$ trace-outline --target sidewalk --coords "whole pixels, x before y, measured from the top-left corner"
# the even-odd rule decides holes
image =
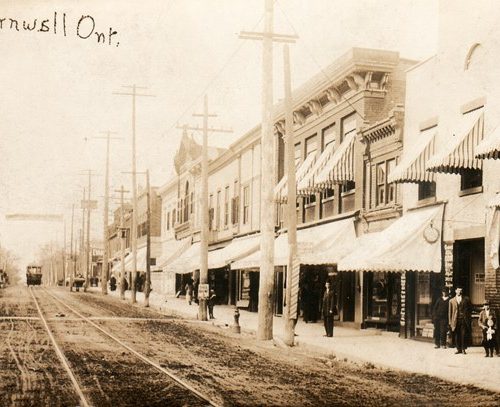
[[[383,332],[375,330],[361,330],[335,326],[333,338],[324,337],[324,330],[322,322],[307,324],[300,320],[296,327],[295,343],[298,348],[310,353],[347,360],[361,364],[370,363],[376,366],[416,373],[426,374],[466,385],[470,384],[500,393],[500,357],[485,358],[483,347],[468,348],[467,355],[454,355],[455,349],[435,349],[432,343],[399,338],[396,333]],[[150,296],[150,306],[167,314],[188,319],[197,319],[198,304],[189,305],[184,298],[166,297],[152,292]],[[227,328],[234,323],[234,306],[218,305],[214,309],[215,320],[205,322]],[[242,332],[255,335],[257,325],[257,313],[240,310],[240,324]],[[284,318],[275,316],[273,326],[274,337],[281,339],[284,335]],[[144,298],[143,293],[136,293],[139,307],[143,304]],[[119,297],[119,291],[110,292],[110,296]],[[126,291],[126,298],[130,297],[130,291]],[[93,287],[92,291],[101,291]]]

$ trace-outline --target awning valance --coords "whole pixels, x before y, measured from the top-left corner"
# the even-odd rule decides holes
[[[351,132],[346,137],[338,148],[333,154],[330,159],[318,174],[314,181],[315,188],[323,189],[330,188],[335,184],[341,184],[350,181],[354,181],[354,148],[356,132]]]
[[[426,166],[426,170],[435,172],[448,173],[459,173],[466,169],[482,169],[482,161],[476,158],[475,149],[479,143],[483,140],[484,132],[484,109],[480,108],[463,116],[459,130],[448,141],[445,148],[440,152],[429,159]]]
[[[179,274],[185,274],[190,273],[200,268],[200,241],[193,244],[186,250],[175,260],[172,263],[168,264],[165,270],[168,272]]]
[[[324,150],[314,164],[311,169],[297,184],[297,195],[309,195],[319,191],[319,190],[315,185],[315,180],[319,174],[327,164],[330,160],[335,150],[335,144],[336,143],[332,142],[326,146]]]
[[[191,236],[183,239],[179,240],[172,239],[172,240],[163,245],[163,251],[162,255],[159,260],[159,266],[164,270],[167,266],[169,264],[176,260],[180,255],[190,247],[192,239]]]
[[[315,226],[297,231],[297,239],[298,257],[300,264],[337,264],[340,259],[352,250],[356,237],[354,228],[353,217],[331,222],[326,224]],[[274,266],[286,266],[288,263],[289,249],[287,232],[276,237],[274,250],[275,254],[274,261]],[[260,268],[260,249],[252,254],[231,264],[232,269]]]
[[[137,270],[135,271],[142,272],[146,272],[146,255],[147,249],[145,246],[137,249]],[[133,254],[132,252],[126,257],[125,264],[125,272],[133,272]],[[160,267],[156,265],[150,265],[150,270],[155,271],[160,269]]]
[[[315,162],[317,157],[315,153],[310,153],[306,158],[296,169],[296,182],[297,184],[304,178]],[[286,174],[275,187],[275,200],[278,202],[286,202],[288,197],[288,182]]]
[[[224,267],[232,262],[247,256],[259,250],[260,242],[260,234],[251,235],[233,239],[230,244],[219,250],[216,250],[209,252],[208,259],[208,268],[211,269]]]
[[[476,147],[475,152],[475,157],[481,159],[500,159],[500,126],[499,126],[489,135]]]
[[[435,153],[435,145],[436,127],[434,127],[421,132],[418,139],[414,145],[406,148],[401,161],[388,176],[388,182],[410,183],[429,182],[434,181],[434,173],[427,171],[425,166],[428,161]]]
[[[363,235],[358,241],[357,248],[339,262],[338,271],[359,271],[392,272],[414,271],[421,272],[434,272],[439,273],[441,269],[441,228],[443,212],[443,205],[429,207],[413,210],[407,212],[383,231]]]
[[[488,207],[495,207],[500,208],[500,192],[497,192],[493,197],[488,203]]]

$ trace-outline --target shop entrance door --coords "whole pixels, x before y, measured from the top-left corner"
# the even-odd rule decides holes
[[[354,272],[343,272],[341,274],[342,290],[341,288],[342,296],[342,321],[347,322],[354,322],[355,316],[355,288],[356,276]]]
[[[458,285],[462,285],[464,289],[464,294],[470,297],[472,304],[481,306],[485,298],[485,269],[484,258],[485,254],[484,245],[484,238],[479,239],[461,240],[455,241],[454,246],[454,268],[453,283],[455,288]]]

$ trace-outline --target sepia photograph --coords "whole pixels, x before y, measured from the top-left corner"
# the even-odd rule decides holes
[[[142,0],[0,0],[0,407],[269,406],[500,406],[500,8],[496,0]]]

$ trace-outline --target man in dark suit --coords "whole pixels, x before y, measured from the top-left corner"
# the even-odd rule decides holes
[[[468,297],[462,295],[462,287],[457,286],[455,290],[456,294],[449,302],[449,324],[452,332],[455,336],[457,351],[454,353],[458,354],[462,353],[466,355],[467,341],[471,333],[471,318],[472,308],[471,303]]]
[[[330,282],[327,281],[325,284],[325,291],[323,295],[322,304],[322,309],[324,320],[324,324],[327,337],[332,337],[333,335],[334,322],[334,318],[336,307],[334,294],[330,286]]]

